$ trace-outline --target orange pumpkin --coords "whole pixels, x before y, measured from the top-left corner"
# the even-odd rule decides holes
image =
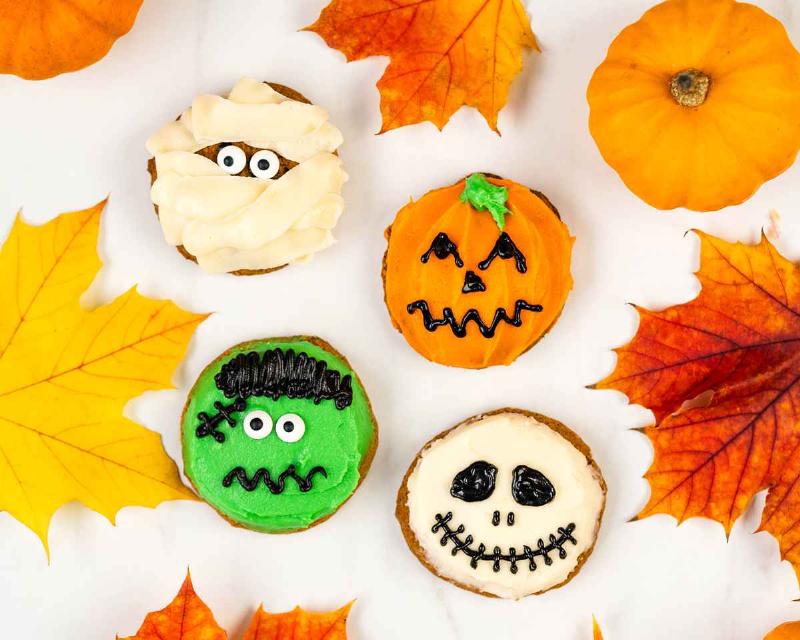
[[[136,18],[143,0],[0,0],[0,73],[14,74],[27,79],[45,79],[62,73],[81,69],[99,60],[106,54],[117,39],[128,32]]]
[[[476,174],[452,186],[436,190],[403,208],[387,232],[388,247],[384,259],[385,300],[393,323],[416,351],[433,362],[467,368],[477,368],[510,363],[536,343],[558,318],[572,287],[570,264],[573,237],[545,197],[511,181]]]
[[[669,0],[652,8],[636,23],[624,29],[611,45],[606,59],[595,72],[588,89],[591,132],[603,156],[633,192],[660,210],[681,207],[707,212],[745,201],[764,183],[791,167],[800,147],[800,55],[792,45],[782,24],[754,5],[727,0]]]
[[[800,640],[800,622],[789,622],[781,625],[769,633],[764,640]]]

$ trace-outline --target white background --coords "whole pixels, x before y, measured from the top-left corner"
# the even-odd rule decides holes
[[[107,301],[137,282],[145,295],[170,298],[196,312],[216,312],[199,330],[175,379],[177,390],[152,393],[129,404],[129,415],[162,434],[169,454],[179,458],[178,418],[187,390],[204,365],[229,346],[247,338],[317,333],[348,355],[370,393],[381,428],[381,445],[370,475],[352,501],[327,523],[307,533],[275,537],[232,528],[203,503],[169,503],[155,509],[123,508],[115,526],[76,503],[60,509],[52,522],[50,565],[37,537],[6,514],[0,515],[0,616],[3,638],[92,640],[134,634],[147,611],[161,608],[173,597],[190,565],[196,588],[234,640],[238,640],[260,601],[272,612],[300,605],[325,611],[358,597],[348,628],[352,640],[589,639],[592,612],[601,620],[607,640],[759,639],[777,623],[800,617],[797,580],[768,534],[755,534],[763,497],[736,526],[727,544],[721,525],[696,519],[678,528],[668,516],[626,523],[645,503],[649,490],[641,477],[652,457],[645,438],[628,430],[649,424],[652,415],[617,394],[584,389],[613,369],[612,348],[630,339],[637,320],[627,301],[657,308],[688,300],[696,293],[697,239],[685,231],[697,227],[731,240],[755,242],[772,209],[780,213],[778,247],[791,258],[800,258],[800,164],[764,187],[747,204],[715,214],[658,213],[633,196],[601,158],[587,130],[586,84],[618,30],[640,17],[650,0],[531,0],[527,5],[544,54],[529,56],[500,120],[501,138],[491,132],[476,111],[462,109],[441,133],[427,123],[380,136],[379,97],[375,85],[387,62],[379,57],[349,65],[314,34],[297,32],[316,18],[326,0],[146,0],[136,25],[99,64],[80,72],[37,83],[1,77],[0,219],[4,236],[18,207],[29,221],[42,222],[62,211],[86,207],[112,194],[102,225],[100,250],[105,264],[90,298]],[[337,230],[339,243],[310,263],[256,279],[205,275],[164,243],[149,200],[144,139],[204,92],[226,92],[242,74],[291,85],[328,109],[347,139],[341,153],[352,179],[346,187],[347,210]],[[609,484],[608,508],[597,549],[579,576],[565,588],[520,602],[491,601],[459,590],[429,575],[407,550],[393,516],[395,492],[409,461],[430,436],[472,414],[510,404],[548,414],[575,428],[591,446]],[[510,367],[477,372],[453,370],[426,362],[392,328],[382,301],[380,262],[385,247],[382,232],[405,201],[478,170],[495,172],[541,190],[553,200],[577,239],[573,263],[575,288],[559,324],[536,348]],[[758,0],[759,4],[785,23],[796,45],[800,45],[800,13],[793,14],[794,0]]]

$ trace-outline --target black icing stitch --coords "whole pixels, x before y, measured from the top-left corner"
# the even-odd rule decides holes
[[[522,323],[522,311],[529,311],[538,313],[543,311],[542,305],[535,305],[522,300],[516,300],[514,314],[511,318],[503,308],[497,309],[491,324],[487,326],[481,318],[478,310],[473,308],[465,313],[460,323],[458,323],[451,308],[446,306],[443,311],[443,317],[437,320],[432,317],[427,301],[419,300],[407,305],[407,312],[412,315],[418,310],[422,313],[424,326],[429,332],[433,332],[441,326],[449,325],[456,337],[462,338],[466,336],[467,325],[472,321],[477,325],[482,335],[486,338],[494,337],[498,325],[503,322],[515,327],[520,327]]]
[[[211,435],[219,444],[225,442],[225,435],[217,429],[224,420],[231,427],[235,426],[236,422],[232,415],[233,413],[244,411],[246,404],[243,398],[238,398],[231,404],[226,406],[216,400],[213,405],[218,412],[211,417],[205,412],[200,412],[197,417],[201,424],[196,429],[196,437],[201,438]]]
[[[312,399],[317,405],[323,400],[333,400],[337,409],[343,410],[352,403],[351,377],[329,369],[327,363],[316,359],[304,353],[296,353],[292,350],[271,349],[261,354],[253,352],[239,354],[224,365],[215,377],[216,386],[228,397],[248,398],[252,396],[269,397],[276,401],[280,397]]]
[[[274,482],[271,478],[269,471],[263,467],[258,469],[250,479],[244,468],[240,466],[233,469],[222,479],[223,487],[230,488],[235,478],[244,489],[250,492],[254,491],[262,481],[269,491],[275,495],[282,493],[285,489],[287,477],[295,480],[301,492],[309,492],[313,487],[313,477],[318,474],[327,479],[327,471],[321,466],[313,467],[305,477],[297,474],[295,465],[290,465]]]
[[[449,255],[453,256],[456,266],[460,268],[465,265],[459,254],[456,246],[449,238],[446,233],[440,232],[433,240],[429,249],[422,255],[420,259],[422,263],[427,263],[432,253],[439,259],[446,259]]]
[[[487,270],[495,258],[499,257],[504,260],[514,258],[517,269],[519,273],[527,273],[527,264],[524,256],[507,233],[503,232],[499,237],[488,257],[478,265],[480,270]]]
[[[436,521],[431,530],[434,534],[442,530],[441,546],[447,546],[448,542],[453,541],[453,548],[450,554],[454,556],[461,552],[470,557],[470,565],[474,570],[481,561],[489,561],[493,563],[493,571],[497,573],[501,567],[501,562],[509,562],[509,568],[512,574],[516,574],[518,570],[517,563],[527,559],[529,563],[529,570],[533,573],[537,568],[535,558],[542,557],[546,566],[552,565],[553,561],[549,554],[557,551],[559,558],[563,560],[567,558],[567,552],[564,546],[568,541],[576,545],[577,541],[573,535],[576,526],[573,522],[564,527],[559,527],[557,531],[559,535],[550,534],[548,545],[541,537],[537,542],[535,550],[526,544],[523,548],[523,553],[517,553],[516,548],[510,546],[508,554],[502,554],[500,547],[495,546],[492,553],[487,554],[485,545],[481,542],[476,549],[472,549],[473,536],[469,535],[462,541],[458,536],[466,531],[464,525],[459,525],[455,531],[448,526],[453,517],[452,512],[448,512],[445,516],[438,514],[434,517]]]

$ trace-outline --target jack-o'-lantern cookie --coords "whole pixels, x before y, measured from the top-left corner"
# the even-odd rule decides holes
[[[540,339],[558,319],[572,286],[570,267],[573,239],[555,209],[542,194],[508,180],[475,174],[452,186],[433,191],[404,207],[386,232],[388,243],[383,269],[385,301],[393,323],[413,348],[429,360],[450,366],[478,368],[511,363]]]
[[[337,152],[343,140],[341,132],[329,122],[327,112],[287,87],[246,78],[237,83],[227,98],[215,95],[200,95],[176,121],[170,122],[147,141],[147,150],[154,156],[148,164],[152,182],[151,194],[166,241],[196,263],[208,273],[262,274],[306,259],[334,243],[332,232],[343,210],[342,187],[347,178]]]
[[[605,506],[606,484],[588,446],[574,433],[559,422],[537,414],[514,409],[505,409],[471,418],[434,438],[424,447],[410,467],[398,494],[397,516],[409,547],[425,566],[436,575],[460,587],[487,596],[518,599],[562,586],[576,575],[593,550]]]
[[[268,339],[240,344],[221,355],[204,370],[190,392],[182,417],[182,441],[185,472],[200,496],[232,523],[263,532],[285,533],[306,529],[330,517],[355,491],[369,469],[377,444],[377,427],[366,392],[345,358],[319,338],[298,337]]]

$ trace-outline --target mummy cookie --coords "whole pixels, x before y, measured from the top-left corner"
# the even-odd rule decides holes
[[[355,491],[367,473],[377,446],[377,428],[364,387],[346,360],[329,345],[318,338],[299,337],[269,339],[240,344],[220,356],[205,369],[190,392],[182,417],[182,440],[185,472],[200,496],[232,523],[263,532],[286,533],[308,528],[330,517]]]
[[[231,272],[240,275],[262,274],[306,259],[334,243],[332,231],[343,211],[342,186],[348,178],[336,153],[343,140],[341,132],[329,122],[327,112],[287,87],[246,78],[239,81],[228,96],[200,95],[176,121],[168,123],[147,141],[147,149],[153,156],[148,165],[152,182],[151,194],[166,241],[209,273]]]
[[[450,187],[435,190],[402,209],[386,233],[388,243],[383,270],[385,301],[393,324],[415,350],[428,359],[446,365],[469,368],[479,368],[510,363],[536,343],[558,319],[572,286],[570,262],[573,239],[549,201],[542,195],[512,181],[476,174]]]
[[[398,494],[397,516],[410,549],[432,573],[460,587],[487,596],[517,599],[562,586],[575,576],[593,550],[605,505],[606,484],[586,444],[568,428],[551,418],[513,408],[476,416],[437,436],[424,447],[410,467]]]

